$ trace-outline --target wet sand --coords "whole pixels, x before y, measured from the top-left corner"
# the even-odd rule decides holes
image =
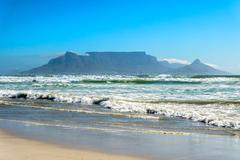
[[[27,139],[20,137],[18,137],[4,130],[0,130],[0,159],[3,160],[29,160],[27,159],[36,160],[50,159],[53,160],[64,160],[68,159],[75,160],[138,160],[143,158],[138,157],[134,157],[121,155],[117,155],[109,153],[105,153],[94,151],[77,149],[67,148],[64,146],[58,145]]]
[[[105,115],[65,112],[55,112],[38,109],[19,107],[5,107],[0,105],[0,160],[24,160],[28,159],[33,160],[48,159],[55,160],[69,159],[73,160],[78,159],[86,160],[91,159],[103,160],[108,159],[141,159],[145,158],[149,159],[180,160],[224,160],[228,159],[233,160],[239,160],[240,141],[239,134],[239,130],[232,131],[232,130],[215,127],[205,127],[201,124],[182,119],[164,119],[157,121],[153,121],[121,117],[117,117]],[[185,132],[179,127],[190,127],[195,125],[195,132]],[[175,127],[175,130],[161,130],[163,126]],[[134,124],[142,124],[140,127]],[[148,126],[156,126],[152,128]],[[102,124],[96,123],[101,122]]]

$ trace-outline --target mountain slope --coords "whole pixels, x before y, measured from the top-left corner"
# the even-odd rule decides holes
[[[56,58],[50,60],[47,64],[30,70],[22,73],[25,74],[166,74],[189,75],[222,75],[227,73],[216,69],[209,66],[203,63],[198,59],[189,65],[177,64],[172,64],[166,61],[158,61],[157,58],[150,55],[148,55],[144,52],[88,52],[84,55],[79,55],[72,52],[66,52],[65,54]]]
[[[159,61],[161,62],[163,66],[168,67],[166,68],[176,69],[186,66],[186,64],[176,63],[169,63],[168,61],[162,60],[164,61]]]
[[[219,75],[228,74],[227,72],[221,71],[214,68],[203,63],[198,59],[196,59],[192,64],[185,66],[181,68],[175,70],[170,73],[176,74],[187,75]]]
[[[49,63],[40,67],[24,72],[26,74],[158,74],[162,73],[167,72],[171,69],[162,65],[155,57],[148,55],[144,52],[87,52],[86,55],[78,55],[74,53],[70,52],[66,52],[65,55],[56,58],[49,61]]]

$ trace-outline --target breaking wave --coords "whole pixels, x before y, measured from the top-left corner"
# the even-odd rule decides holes
[[[114,101],[109,100],[109,101],[100,102],[102,106],[110,108],[115,111],[120,112],[143,113],[147,114],[162,115],[169,117],[179,117],[192,120],[194,121],[203,122],[207,124],[222,127],[226,127],[236,129],[240,129],[240,105],[239,101],[225,102],[227,103],[220,102],[214,101],[216,102],[200,101],[196,103],[185,101],[188,103],[178,102],[172,102],[174,101],[169,102],[165,101],[157,103],[151,103],[153,104],[146,103],[119,101]]]
[[[0,84],[13,84],[26,83],[30,84],[41,83],[65,83],[72,84],[70,83],[97,84],[115,83],[122,84],[120,83],[126,84],[184,84],[200,84],[213,83],[213,84],[217,83],[222,83],[239,84],[240,76],[205,76],[181,77],[177,77],[169,75],[161,75],[153,76],[147,75],[125,76],[121,75],[109,76],[111,75],[105,76],[95,75],[89,76],[91,75],[76,76],[72,75],[66,76],[62,75],[64,76],[47,76],[49,77],[43,76],[27,76],[23,77],[13,76],[0,76]]]
[[[85,105],[98,105],[110,111],[111,112],[107,114],[117,115],[117,116],[122,115],[135,118],[157,119],[157,115],[163,115],[167,117],[179,117],[205,123],[211,125],[236,129],[240,129],[240,101],[236,100],[207,100],[203,101],[199,100],[182,100],[178,101],[174,100],[162,100],[157,101],[151,100],[137,100],[133,99],[131,100],[122,98],[114,97],[100,97],[82,96],[84,97],[76,96],[66,96],[62,94],[52,94],[33,92],[18,92],[6,93],[0,93],[0,97],[4,98],[15,99],[49,100],[50,101],[70,103],[79,103]],[[76,112],[102,114],[106,114],[101,112],[95,112],[77,109],[62,108],[40,107],[42,109],[62,111],[71,112]]]
[[[159,75],[155,76],[145,75],[125,76],[121,75],[110,76],[102,75],[82,75],[84,76],[71,75],[65,76],[61,76],[0,76],[0,97],[12,101],[21,99],[25,100],[40,101],[46,101],[86,105],[87,107],[96,106],[108,112],[123,115],[129,115],[133,117],[152,118],[156,119],[161,115],[169,117],[179,117],[196,121],[203,122],[209,125],[213,125],[221,127],[227,127],[236,129],[240,129],[240,76],[205,76],[183,77],[176,77],[169,75]],[[60,111],[77,112],[82,112],[92,114],[88,111],[84,111],[79,109],[61,108],[56,108]],[[44,108],[49,110],[55,108]]]
[[[117,83],[122,84],[120,83],[124,84],[126,83],[135,84],[201,84],[201,82],[195,81],[185,81],[169,80],[154,80],[138,79],[125,79],[127,80],[121,79],[104,80],[100,80],[84,79],[86,80],[76,81],[72,81],[72,83],[97,83],[95,84],[100,83],[102,84],[107,83]]]

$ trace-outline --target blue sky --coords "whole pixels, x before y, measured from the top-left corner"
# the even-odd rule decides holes
[[[73,51],[79,53],[83,53],[87,51],[129,51],[142,50],[161,59],[182,60],[190,62],[197,58],[207,63],[216,65],[222,69],[235,73],[240,73],[240,0],[120,0],[51,0],[43,0],[39,1],[33,0],[0,0],[0,73],[31,68],[45,63],[51,58],[63,53],[67,50]]]

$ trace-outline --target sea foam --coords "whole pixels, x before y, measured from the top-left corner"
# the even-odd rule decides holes
[[[16,98],[35,100],[46,100],[55,102],[70,103],[78,103],[82,105],[97,105],[113,112],[117,112],[139,116],[148,118],[155,117],[159,115],[163,115],[169,117],[179,117],[196,121],[203,122],[209,125],[213,125],[221,127],[227,127],[236,129],[240,129],[240,102],[238,101],[240,98],[240,77],[176,77],[169,75],[145,76],[124,76],[120,75],[110,76],[92,76],[88,75],[80,76],[73,75],[67,76],[58,76],[0,76],[0,98],[18,99]]]

